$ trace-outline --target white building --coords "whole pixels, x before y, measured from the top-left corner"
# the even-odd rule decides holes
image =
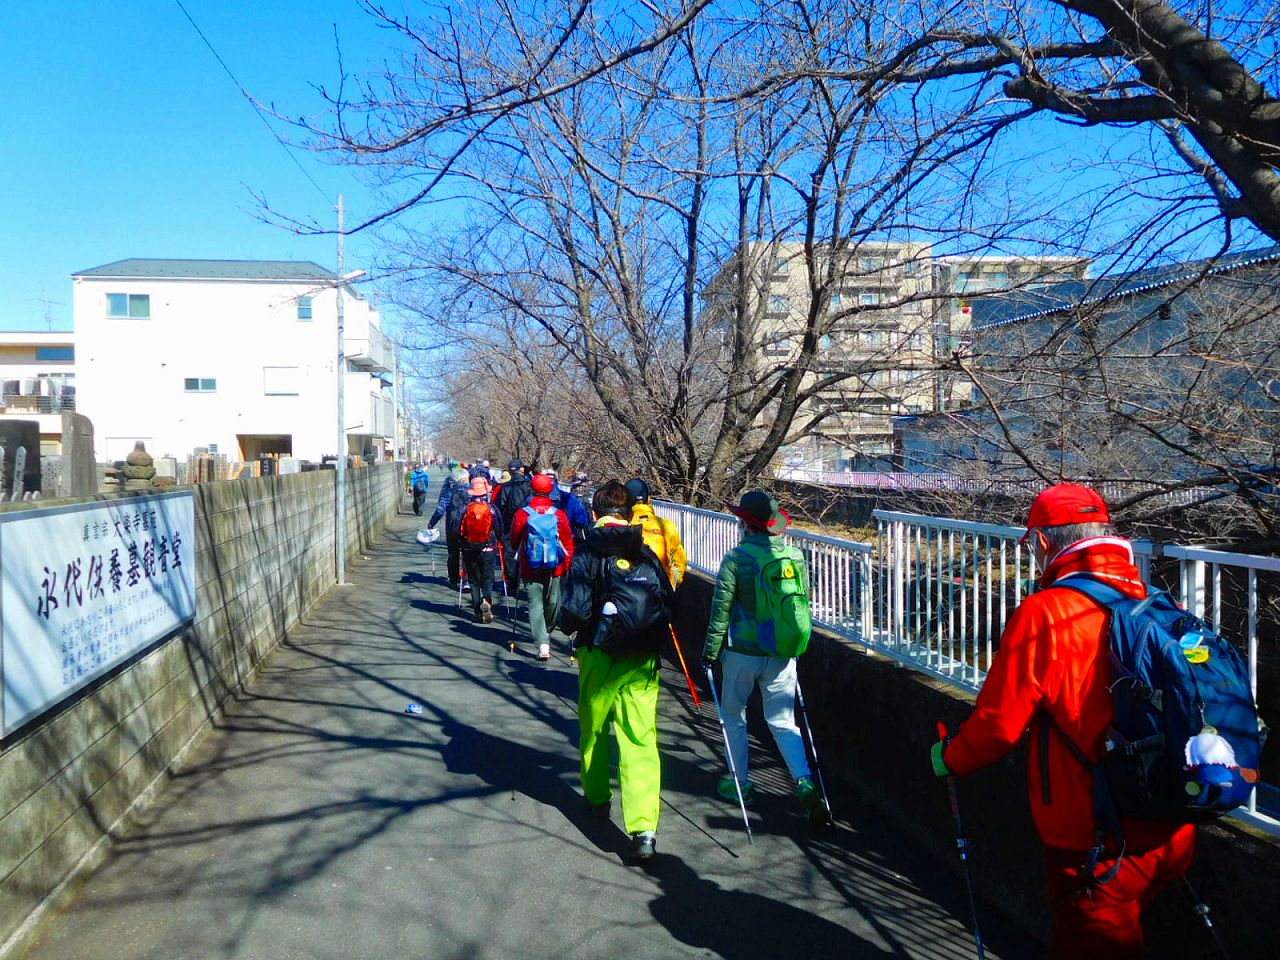
[[[342,289],[345,319],[345,451],[379,459],[391,450],[395,431],[392,405],[391,350],[380,330],[378,312],[349,284],[339,284],[334,273],[312,262],[129,259],[73,273],[73,311],[75,320],[77,408],[94,422],[97,460],[121,461],[139,439],[153,455],[184,458],[201,447],[235,461],[276,454],[317,461],[335,453],[337,428],[337,290]]]
[[[61,452],[62,411],[75,411],[74,336],[66,332],[25,332],[0,332],[0,420],[34,420],[38,423],[42,453],[55,456]]]

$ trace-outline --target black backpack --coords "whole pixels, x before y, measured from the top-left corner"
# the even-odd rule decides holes
[[[567,635],[573,635],[585,627],[592,617],[594,572],[593,567],[595,559],[585,549],[575,552],[567,572],[562,579],[561,599],[557,622],[558,628]]]
[[[618,612],[602,619],[593,642],[598,648],[614,656],[654,653],[660,649],[667,635],[666,629],[670,619],[669,582],[659,563],[649,554],[647,558],[634,560],[619,556],[608,556],[600,558],[597,574],[602,604],[612,602]]]

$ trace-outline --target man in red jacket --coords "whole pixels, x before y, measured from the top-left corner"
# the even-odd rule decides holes
[[[1023,542],[1030,542],[1041,575],[1039,591],[1026,598],[1009,618],[973,711],[948,744],[933,747],[933,767],[937,776],[966,775],[994,763],[1006,755],[1030,727],[1027,785],[1033,819],[1044,845],[1048,895],[1053,918],[1053,958],[1141,959],[1144,945],[1139,913],[1167,883],[1186,872],[1194,851],[1194,826],[1121,818],[1126,848],[1116,875],[1107,883],[1092,883],[1085,863],[1097,840],[1091,800],[1092,776],[1063,740],[1065,734],[1093,764],[1104,756],[1107,729],[1112,719],[1107,611],[1083,594],[1058,584],[1065,578],[1088,574],[1135,598],[1146,594],[1128,541],[1115,535],[1104,500],[1090,488],[1062,483],[1040,492],[1031,507]],[[1103,877],[1120,853],[1114,837],[1109,837],[1092,875]]]
[[[513,553],[518,555],[520,578],[526,585],[528,591],[530,632],[537,647],[537,659],[545,661],[550,657],[549,630],[556,622],[560,601],[560,578],[569,568],[574,546],[569,522],[564,512],[555,508],[549,497],[555,481],[547,473],[533,476],[531,483],[533,494],[526,506],[515,511],[511,525],[510,543]],[[554,545],[536,531],[531,531],[530,518],[549,514],[555,515],[555,540],[559,546],[559,562],[554,566],[547,566],[549,556],[554,556]],[[539,526],[546,521],[535,521]]]

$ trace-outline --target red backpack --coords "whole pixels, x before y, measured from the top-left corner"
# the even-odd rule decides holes
[[[460,521],[459,534],[461,540],[471,544],[488,544],[491,538],[493,525],[491,508],[486,498],[477,498],[470,501],[465,508]]]

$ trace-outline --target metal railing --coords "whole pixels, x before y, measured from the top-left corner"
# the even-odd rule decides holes
[[[878,548],[876,552],[877,607],[873,614],[872,645],[927,672],[974,693],[979,689],[1009,615],[1036,584],[1038,574],[1032,552],[1019,543],[1025,528],[879,510],[873,512]],[[1134,558],[1144,579],[1149,579],[1154,548],[1149,541],[1133,541]]]
[[[1035,587],[1039,576],[1030,550],[1018,544],[1025,528],[876,510],[874,544],[840,539],[791,528],[786,539],[804,552],[810,568],[812,616],[817,624],[865,647],[972,693],[980,688],[1009,615]],[[1260,634],[1276,639],[1275,615],[1263,617],[1261,602],[1280,609],[1280,558],[1222,552],[1204,548],[1131,541],[1136,564],[1144,581],[1168,589],[1183,605],[1240,644],[1247,661],[1256,701],[1259,690]],[[724,557],[740,540],[738,521],[733,515],[664,502],[654,504],[658,513],[676,523],[692,567],[714,578]],[[1271,830],[1277,829],[1280,789],[1261,783],[1244,815]],[[1267,813],[1258,811],[1259,794]]]

